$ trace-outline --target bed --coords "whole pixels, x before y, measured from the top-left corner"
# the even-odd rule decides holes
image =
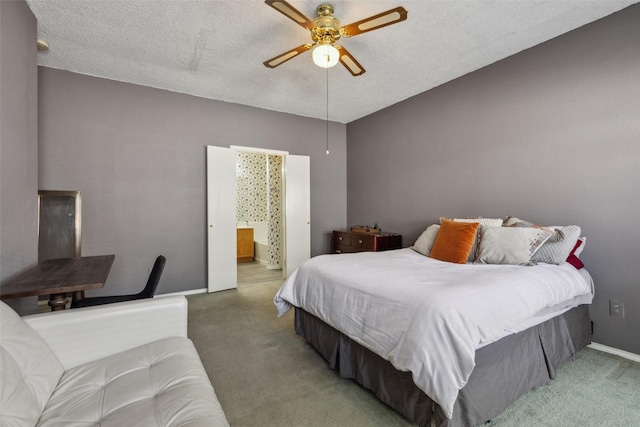
[[[295,308],[295,328],[343,377],[352,378],[375,393],[378,398],[421,426],[448,426],[477,425],[489,420],[530,389],[547,383],[555,377],[555,369],[590,342],[590,321],[587,307],[593,299],[593,282],[585,268],[578,269],[569,263],[525,265],[472,263],[456,264],[427,257],[410,248],[389,251],[317,256],[306,262],[287,279],[274,298],[280,316]]]

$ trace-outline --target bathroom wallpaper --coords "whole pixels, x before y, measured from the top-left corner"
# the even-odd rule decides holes
[[[238,222],[266,222],[268,218],[267,191],[267,169],[266,154],[247,152],[237,152],[236,159],[237,194],[236,211],[236,217]]]
[[[248,152],[237,152],[236,161],[237,194],[236,217],[238,222],[268,222],[268,251],[269,257],[267,268],[272,269],[281,269],[282,233],[282,204],[283,200],[282,189],[282,156]]]
[[[268,155],[268,183],[269,189],[268,196],[269,218],[269,233],[268,237],[269,247],[268,251],[269,255],[268,269],[281,269],[282,210],[282,156],[272,155]]]

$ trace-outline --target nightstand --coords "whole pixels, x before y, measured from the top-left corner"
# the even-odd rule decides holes
[[[374,252],[394,249],[398,249],[402,247],[402,238],[401,234],[387,233],[368,234],[362,233],[356,233],[349,231],[343,231],[333,230],[333,253],[348,253],[374,251]]]

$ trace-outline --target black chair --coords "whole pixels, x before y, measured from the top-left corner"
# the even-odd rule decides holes
[[[154,296],[166,263],[166,258],[163,256],[158,256],[155,262],[145,288],[139,294],[92,297],[86,298],[71,302],[71,308],[78,308],[127,301],[147,298],[151,298]]]

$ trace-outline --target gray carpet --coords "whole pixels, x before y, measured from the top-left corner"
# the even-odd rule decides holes
[[[341,379],[314,350],[295,334],[293,327],[293,311],[278,319],[272,299],[280,285],[280,281],[215,293],[189,296],[189,335],[197,348],[231,426],[236,427],[274,426],[283,427],[317,426],[390,427],[412,426],[406,419],[376,399],[374,395],[350,380]],[[559,369],[558,379],[525,395],[486,426],[522,427],[567,426],[640,426],[640,364],[590,349],[585,349],[579,353],[575,362],[569,362]]]

